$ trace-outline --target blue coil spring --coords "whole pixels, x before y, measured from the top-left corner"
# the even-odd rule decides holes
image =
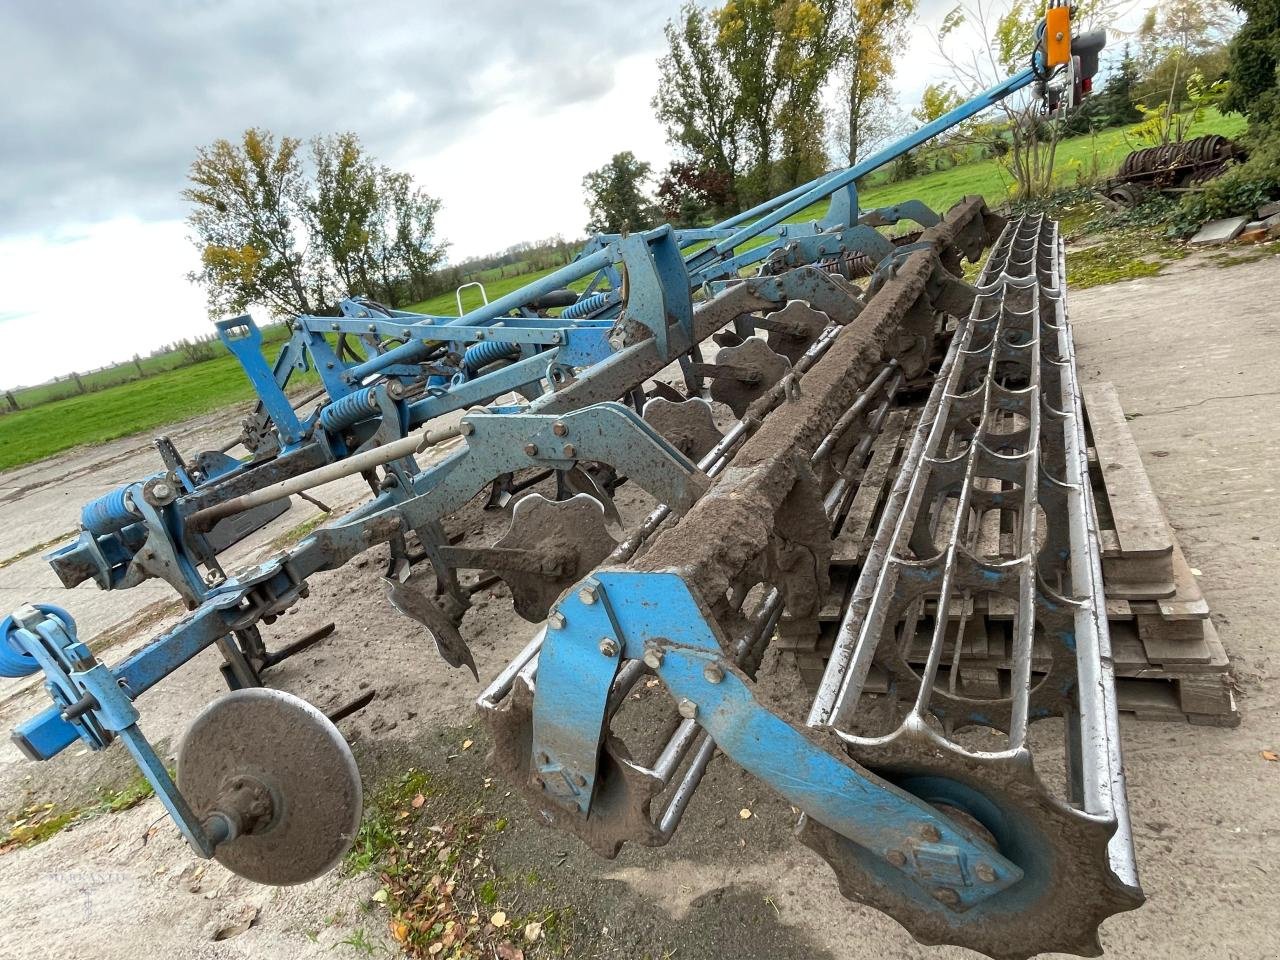
[[[519,345],[512,343],[491,340],[471,345],[464,353],[462,363],[463,367],[469,374],[474,373],[488,365],[500,360],[518,356],[519,352]]]
[[[578,319],[586,316],[605,306],[609,299],[609,293],[599,293],[578,301],[562,310],[561,319]]]
[[[14,679],[32,675],[40,669],[39,662],[16,642],[13,636],[19,628],[11,616],[0,622],[0,676]],[[68,634],[74,637],[76,628],[75,621],[68,612],[61,608],[50,604],[34,604],[40,611],[60,621]]]
[[[374,387],[364,387],[329,404],[321,411],[320,420],[325,429],[332,432],[351,426],[371,416],[378,409]]]
[[[88,503],[82,508],[81,525],[95,535],[106,535],[122,529],[139,520],[138,516],[129,509],[126,500],[127,485],[110,492]]]

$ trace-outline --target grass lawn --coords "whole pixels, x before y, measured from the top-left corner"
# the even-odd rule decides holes
[[[132,363],[101,373],[133,380],[100,391],[59,400],[0,417],[0,469],[34,461],[77,445],[111,440],[251,398],[253,394],[237,362],[217,343],[218,359],[172,369],[174,353],[142,361],[149,374],[140,380]],[[994,208],[1007,198],[1012,181],[997,160],[969,163],[892,184],[873,174],[859,198],[862,208],[873,208],[915,198],[942,212],[966,195],[983,194]],[[1058,182],[1066,188],[1109,176],[1128,152],[1139,146],[1131,126],[1062,141],[1057,154]],[[497,276],[497,269],[482,274],[489,300],[497,299],[559,268],[513,276]],[[1210,112],[1192,134],[1217,133],[1235,137],[1244,129],[1243,118]],[[458,314],[454,293],[446,293],[407,309],[442,316]],[[285,336],[282,324],[263,329],[269,357],[274,358],[274,345]],[[478,289],[471,288],[463,292],[463,309],[472,310],[483,303]],[[825,208],[825,200],[790,219],[794,222],[820,218]],[[738,249],[745,250],[764,241],[755,241]],[[28,391],[18,397],[25,406]],[[586,280],[571,285],[581,290]],[[56,384],[57,389],[65,391],[67,384]]]

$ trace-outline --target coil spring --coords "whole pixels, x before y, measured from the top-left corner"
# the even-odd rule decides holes
[[[599,293],[578,301],[562,310],[561,319],[580,319],[605,306],[608,302],[610,294],[606,293]]]
[[[124,486],[103,495],[88,503],[82,508],[81,523],[85,529],[96,535],[104,535],[116,532],[141,519],[130,508],[126,500],[128,486]]]
[[[494,362],[519,355],[519,346],[513,343],[492,340],[474,344],[466,349],[463,356],[462,365],[466,372],[470,374],[475,372]]]
[[[321,424],[327,431],[335,432],[355,424],[368,417],[378,409],[374,387],[364,387],[332,402],[322,410],[320,417]]]
[[[13,679],[24,677],[36,673],[40,668],[38,661],[11,638],[19,627],[10,615],[0,622],[0,676]],[[50,604],[33,605],[43,613],[60,621],[68,634],[74,637],[76,628],[75,621],[68,612],[61,608]]]

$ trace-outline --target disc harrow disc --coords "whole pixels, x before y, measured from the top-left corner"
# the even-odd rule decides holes
[[[351,846],[359,826],[362,809],[362,788],[359,772],[349,746],[334,724],[314,706],[291,694],[263,687],[233,691],[205,707],[187,731],[178,750],[176,782],[198,819],[204,820],[226,805],[237,784],[249,780],[261,785],[270,796],[270,810],[264,822],[215,848],[214,857],[232,872],[258,883],[287,886],[312,880],[336,866]]]
[[[778,383],[791,368],[790,361],[773,351],[765,341],[757,337],[749,337],[740,346],[724,347],[716,353],[715,366],[728,368],[724,374],[717,375],[711,387],[711,399],[727,404],[740,419],[751,403]]]
[[[604,509],[596,499],[584,492],[563,501],[552,501],[538,494],[531,494],[518,501],[514,507],[510,528],[493,546],[529,552],[542,558],[541,570],[497,570],[510,589],[516,613],[530,622],[539,622],[546,618],[551,606],[561,594],[602,562],[618,544],[607,528]]]
[[[716,425],[711,407],[705,400],[695,397],[679,402],[673,402],[660,398],[655,398],[646,402],[643,412],[643,419],[656,429],[664,438],[688,458],[697,462],[724,438]]]

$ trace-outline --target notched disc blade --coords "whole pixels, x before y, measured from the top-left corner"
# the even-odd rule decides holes
[[[272,816],[265,826],[217,846],[214,857],[232,872],[258,883],[287,886],[312,880],[336,866],[352,845],[362,814],[362,788],[359,772],[349,746],[334,724],[315,707],[290,693],[263,688],[233,691],[210,704],[195,719],[178,747],[177,784],[199,820],[218,809],[233,780],[248,776],[264,786],[271,795]]]
[[[644,406],[643,419],[656,429],[665,439],[696,464],[724,437],[716,426],[711,406],[705,401],[697,397],[675,402],[660,398],[649,399]]]
[[[766,319],[783,323],[793,328],[789,331],[774,330],[769,332],[768,345],[775,352],[786,357],[793,364],[799,360],[830,322],[827,314],[811,307],[803,301],[791,300],[783,309],[767,314]]]
[[[602,562],[618,544],[608,530],[604,511],[600,503],[589,494],[578,494],[564,501],[554,501],[533,493],[516,502],[509,530],[495,543],[494,547],[520,550],[539,556],[542,561],[540,571],[497,570],[511,589],[515,611],[529,622],[539,622],[545,619],[552,605],[561,594]]]
[[[710,389],[712,399],[727,404],[740,419],[751,403],[778,383],[792,367],[786,358],[774,352],[765,341],[757,337],[750,337],[737,346],[723,348],[716,353],[715,365],[727,367],[739,372],[740,376],[735,376],[730,373],[715,378]]]

